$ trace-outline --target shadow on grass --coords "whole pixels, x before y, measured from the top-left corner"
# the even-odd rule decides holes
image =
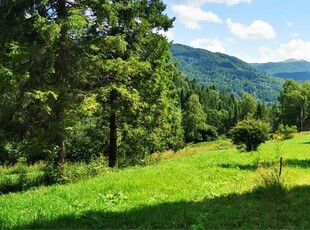
[[[295,167],[302,168],[310,168],[310,159],[287,159],[289,160],[285,160],[285,166]]]
[[[239,164],[233,164],[229,163],[223,164],[219,164],[219,167],[230,169],[234,169],[245,170],[253,171],[260,167],[264,167],[266,168],[271,166],[275,163],[269,162],[259,162],[261,163],[243,164],[245,165]]]
[[[235,164],[228,163],[226,164],[220,164],[219,166],[223,168],[232,169],[248,170],[256,170],[258,166],[254,164],[245,164],[247,165]]]
[[[292,188],[289,192],[283,188],[277,189],[260,187],[251,192],[240,195],[235,194],[213,198],[207,198],[199,202],[187,202],[163,203],[152,206],[145,206],[135,209],[119,212],[114,212],[98,210],[87,211],[80,214],[74,214],[58,217],[55,219],[42,219],[29,225],[17,226],[17,228],[32,228],[83,229],[87,228],[96,229],[166,229],[178,228],[181,229],[196,228],[201,229],[212,228],[253,228],[264,229],[269,228],[286,229],[291,228],[310,229],[310,217],[308,208],[310,201],[310,186]]]
[[[310,144],[310,140],[309,142],[303,142],[303,144]]]

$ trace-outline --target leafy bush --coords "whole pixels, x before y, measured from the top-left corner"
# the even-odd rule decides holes
[[[19,150],[18,144],[17,144],[13,142],[6,142],[2,140],[1,142],[0,140],[0,164],[3,165],[7,165],[16,164],[19,158],[20,156],[21,158],[21,154]],[[0,134],[1,135],[1,132]],[[1,139],[1,136],[0,137]]]
[[[203,141],[213,141],[218,139],[219,137],[218,133],[215,127],[213,126],[207,126],[203,129],[200,129],[199,132],[201,136]]]
[[[288,140],[286,139],[291,139],[295,136],[293,134],[297,132],[297,128],[296,126],[292,126],[280,124],[276,132],[275,131],[275,136],[279,139]]]
[[[271,129],[270,125],[260,120],[251,119],[247,119],[240,122],[232,129],[231,128],[230,134],[234,144],[239,145],[244,145],[246,150],[248,152],[257,150],[258,146],[262,143],[269,139],[269,132]]]
[[[57,183],[68,183],[75,182],[82,179],[86,178],[90,178],[109,171],[110,169],[107,165],[107,160],[102,154],[98,157],[92,159],[88,164],[83,162],[77,163],[67,163],[60,165],[57,161],[57,147],[52,151],[48,152],[49,156],[48,155],[49,160],[45,163],[41,162],[40,164],[32,165],[31,166],[26,164],[27,161],[26,158],[19,158],[18,163],[13,166],[9,166],[1,167],[0,170],[5,171],[0,176],[0,194],[5,194],[11,192],[15,192],[24,191],[36,187],[43,185],[49,185]]]
[[[62,182],[65,183],[75,182],[84,178],[90,178],[106,172],[111,169],[107,167],[107,160],[102,154],[98,157],[94,158],[88,163],[67,163],[63,165],[62,172]]]
[[[12,170],[11,174],[9,174],[5,175],[0,178],[0,194],[5,194],[11,192],[17,192],[29,189],[30,188],[39,186],[44,183],[42,175],[40,173],[36,173],[36,175],[31,177],[27,171],[27,164],[26,166],[27,159],[23,157],[22,157],[20,158],[19,158],[17,163],[14,167],[14,170]]]
[[[62,183],[64,182],[63,171],[62,165],[60,164],[58,159],[59,157],[59,152],[60,150],[58,146],[55,146],[51,151],[47,151],[48,155],[48,160],[46,165],[43,171],[44,171],[44,182],[47,184]]]

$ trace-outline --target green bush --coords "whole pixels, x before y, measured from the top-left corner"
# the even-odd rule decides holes
[[[201,136],[203,141],[213,141],[218,139],[219,137],[218,133],[215,127],[213,126],[207,126],[203,129],[201,129],[198,131]]]
[[[42,185],[44,182],[43,177],[40,173],[36,173],[34,176],[30,176],[28,171],[27,173],[27,159],[23,157],[19,158],[17,163],[11,173],[0,177],[0,194],[5,194],[11,192],[17,192],[22,191],[35,187]]]
[[[58,159],[59,157],[59,152],[60,150],[58,146],[55,146],[51,151],[47,151],[48,156],[48,160],[46,165],[44,169],[43,168],[44,174],[44,182],[47,184],[61,183],[65,182],[64,179],[63,172],[63,168]]]
[[[296,126],[292,126],[280,124],[276,132],[275,133],[276,136],[279,137],[284,140],[291,139],[294,137],[294,133],[298,132],[297,131],[297,127]]]
[[[260,120],[251,119],[247,119],[240,122],[232,129],[231,129],[230,133],[233,143],[237,145],[244,145],[246,150],[248,152],[257,150],[258,146],[262,143],[269,139],[269,133],[271,129],[270,125]]]

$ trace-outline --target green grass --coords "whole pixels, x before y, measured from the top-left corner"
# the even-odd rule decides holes
[[[163,160],[157,165],[142,167],[134,167],[121,170],[115,170],[95,178],[65,185],[57,185],[46,187],[40,187],[29,191],[4,195],[0,197],[0,228],[4,229],[17,228],[67,228],[71,229],[82,228],[119,228],[190,228],[194,229],[221,228],[310,228],[310,216],[308,207],[310,202],[310,133],[299,134],[293,139],[281,142],[270,141],[260,147],[258,152],[248,153],[241,153],[236,150],[226,141],[220,141],[191,146],[181,151],[177,154],[167,153],[163,154]],[[281,155],[284,159],[283,172],[280,179],[277,178],[278,168],[278,160]]]

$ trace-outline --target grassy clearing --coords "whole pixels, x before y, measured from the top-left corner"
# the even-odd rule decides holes
[[[214,228],[310,228],[310,222],[308,208],[310,201],[310,133],[297,134],[295,139],[279,142],[271,141],[261,146],[258,152],[248,153],[240,153],[224,141],[193,146],[178,153],[183,157],[170,153],[165,153],[162,160],[158,165],[143,167],[135,167],[122,170],[116,170],[107,174],[73,184],[42,187],[27,192],[4,195],[0,197],[0,229],[17,228],[144,228],[191,228],[195,229]],[[281,155],[284,159],[283,173],[280,180],[277,180],[278,160]]]

